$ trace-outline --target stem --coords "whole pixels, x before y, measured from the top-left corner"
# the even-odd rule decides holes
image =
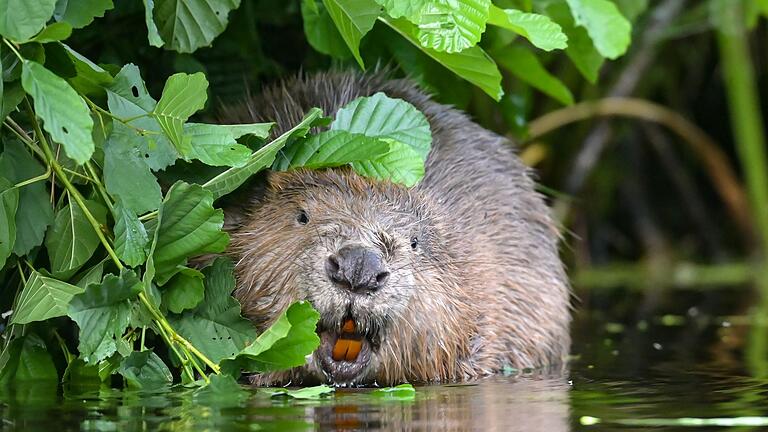
[[[740,2],[734,2],[731,17],[726,29],[721,29],[718,33],[718,39],[725,84],[728,98],[731,121],[737,152],[743,168],[754,219],[761,238],[761,250],[765,266],[768,264],[768,158],[766,154],[766,142],[758,96],[759,92],[755,81],[754,70],[749,50],[748,34],[744,26],[744,15]],[[768,297],[768,291],[763,293]]]
[[[64,171],[53,155],[50,147],[37,121],[31,106],[27,100],[26,102],[28,111],[30,115],[35,132],[38,137],[49,164],[60,179],[71,196],[76,202],[81,209],[103,245],[110,257],[115,263],[119,270],[123,270],[123,266],[113,249],[105,237],[100,224],[95,218],[85,204],[84,199],[78,190],[71,183],[64,174]]]
[[[190,380],[190,381],[194,381],[194,375],[193,371],[189,368],[189,361],[187,357],[181,355],[175,346],[170,340],[171,340],[169,336],[164,329],[160,326],[158,326],[158,330],[161,336],[174,353],[181,363],[183,373],[185,373]]]
[[[18,124],[9,117],[5,119],[4,125],[10,130],[36,154],[42,159],[45,160],[45,156],[43,152],[36,146],[34,142]]]
[[[154,134],[159,134],[158,132],[146,130],[138,127],[129,123],[129,121],[146,116],[146,114],[139,116],[135,116],[128,119],[123,119],[102,108],[93,102],[87,97],[81,94],[80,96],[87,102],[90,107],[101,114],[105,114],[113,119],[118,121],[131,128],[143,135]]]
[[[91,161],[87,161],[85,165],[87,170],[92,178],[95,185],[100,194],[110,210],[111,212],[113,209],[113,204],[102,182],[100,181],[99,176],[92,164]]]
[[[47,165],[47,170],[42,174],[38,176],[20,182],[14,185],[13,188],[20,188],[27,185],[32,184],[38,181],[47,180],[50,176],[52,171],[50,165]]]
[[[26,60],[21,56],[21,54],[20,53],[14,45],[15,44],[10,43],[7,39],[3,38],[3,41],[13,52],[22,62]]]

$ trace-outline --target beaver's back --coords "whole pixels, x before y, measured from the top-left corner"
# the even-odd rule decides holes
[[[536,366],[563,359],[569,348],[568,326],[570,322],[568,285],[557,250],[557,233],[542,197],[535,191],[530,172],[515,155],[510,141],[473,123],[466,115],[450,107],[436,103],[407,80],[387,80],[381,76],[330,72],[292,80],[266,90],[261,96],[250,101],[247,109],[237,108],[227,115],[229,121],[275,121],[278,135],[298,123],[309,108],[317,106],[330,116],[353,99],[379,92],[410,102],[427,116],[433,135],[433,145],[427,161],[425,177],[417,187],[451,218],[448,229],[454,245],[461,245],[455,252],[455,264],[464,268],[465,287],[471,292],[481,315],[478,334],[473,336],[472,346],[477,347],[470,361],[472,368],[488,372],[500,369],[506,362],[519,366]]]

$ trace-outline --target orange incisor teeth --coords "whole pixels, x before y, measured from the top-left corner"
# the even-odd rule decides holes
[[[359,354],[362,346],[362,342],[356,338],[353,339],[356,326],[354,321],[348,318],[345,322],[342,328],[342,333],[337,340],[333,348],[332,357],[336,361],[346,360],[350,362],[355,361]]]

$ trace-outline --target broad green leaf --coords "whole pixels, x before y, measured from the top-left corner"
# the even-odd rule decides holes
[[[235,139],[248,135],[263,139],[267,138],[274,124],[275,123],[262,123],[240,124],[218,125],[220,127],[225,128],[232,134]]]
[[[42,275],[34,270],[27,280],[17,301],[17,305],[12,316],[11,322],[15,324],[25,324],[36,321],[43,321],[55,317],[67,315],[69,304],[74,295],[82,293],[85,289]]]
[[[335,389],[327,385],[318,385],[320,386],[306,387],[298,389],[275,388],[265,389],[270,392],[272,397],[279,396],[287,396],[295,399],[310,400],[322,399],[324,397],[334,393]]]
[[[182,156],[188,157],[190,152],[190,138],[184,136],[183,125],[190,116],[204,107],[207,97],[208,83],[203,73],[199,72],[194,74],[177,73],[167,79],[162,95],[153,113],[160,126]]]
[[[317,51],[340,59],[344,59],[349,57],[351,53],[324,5],[322,3],[318,6],[317,0],[301,0],[301,10],[305,36],[310,45]]]
[[[411,104],[401,99],[390,98],[383,93],[379,92],[369,97],[363,97],[355,99],[337,111],[334,121],[330,124],[330,129],[362,134],[369,137],[392,139],[412,147],[421,158],[425,160],[431,148],[432,137],[429,123],[423,113]]]
[[[4,121],[9,114],[16,109],[16,108],[23,99],[25,94],[23,89],[18,82],[13,82],[9,84],[0,84],[0,87],[3,87],[2,92],[2,96],[0,99],[0,122]]]
[[[598,73],[604,62],[604,58],[596,49],[586,30],[582,27],[576,26],[566,3],[554,3],[546,7],[546,14],[561,26],[568,38],[568,46],[566,49],[566,54],[582,75],[591,83],[596,83],[598,78]]]
[[[6,111],[4,93],[4,82],[3,75],[4,77],[3,62],[1,54],[0,57],[0,123],[4,121],[6,116]]]
[[[99,283],[102,279],[104,272],[104,265],[105,261],[100,262],[100,263],[85,271],[83,275],[79,277],[75,285],[79,287],[83,290],[89,285],[93,283]]]
[[[195,390],[193,397],[194,402],[202,403],[208,406],[212,404],[216,406],[227,405],[239,406],[243,401],[248,399],[250,395],[241,385],[237,383],[236,378],[230,375],[215,374],[211,374],[209,378],[209,382],[202,387]]]
[[[163,287],[162,296],[162,302],[171,312],[179,314],[186,310],[195,308],[203,299],[205,290],[204,283],[204,275],[200,271],[190,268],[183,268]]]
[[[532,13],[527,13],[514,9],[508,9],[504,10],[492,5],[490,9],[490,15],[489,24],[499,26],[510,30],[526,38],[535,46],[543,50],[548,51],[555,49],[565,49],[568,45],[568,37],[563,33],[562,28],[548,17],[543,15]]]
[[[189,123],[183,126],[184,135],[191,138],[190,148],[187,156],[191,159],[196,159],[208,165],[215,166],[220,166],[241,167],[247,163],[251,154],[251,150],[247,147],[238,143],[228,126],[223,126],[212,124]]]
[[[34,381],[37,386],[43,381],[58,382],[58,376],[57,371],[50,354],[50,351],[43,340],[33,332],[12,340],[0,359],[0,385],[5,385],[23,381]]]
[[[326,10],[335,24],[341,36],[361,68],[365,68],[359,49],[360,42],[365,35],[372,29],[381,11],[381,7],[372,0],[323,0]]]
[[[573,97],[569,89],[559,80],[548,72],[541,64],[536,56],[529,50],[524,47],[515,45],[511,45],[492,52],[492,55],[496,58],[500,65],[509,71],[518,78],[564,104],[569,105],[573,103]]]
[[[276,160],[272,170],[284,170],[302,167],[314,169],[341,166],[352,162],[369,160],[385,154],[389,149],[389,144],[383,140],[341,130],[328,130],[312,136],[304,140],[295,140],[288,146],[284,150]]]
[[[72,26],[67,23],[58,22],[51,24],[46,27],[30,41],[41,43],[46,43],[68,39],[72,32]]]
[[[129,270],[122,270],[120,277],[110,274],[105,277],[101,284],[93,284],[88,286],[84,292],[76,295],[71,300],[68,314],[79,326],[79,340],[78,349],[80,353],[80,358],[89,364],[94,364],[108,357],[117,351],[117,342],[128,327],[131,309],[129,300],[137,296],[142,287],[141,283],[134,272]]]
[[[401,142],[384,139],[389,143],[390,147],[388,152],[371,160],[354,162],[352,164],[353,169],[359,174],[368,177],[375,178],[381,180],[388,180],[394,183],[399,183],[409,187],[416,185],[423,177],[425,172],[424,164],[425,160],[414,148]]]
[[[43,126],[56,142],[62,144],[68,157],[81,164],[89,160],[94,151],[95,146],[92,138],[93,122],[88,108],[85,102],[72,88],[65,80],[59,77],[38,63],[31,61],[24,61],[22,73],[22,85],[24,90],[34,98],[35,111],[38,116],[43,119]]]
[[[108,86],[113,82],[113,78],[109,73],[99,66],[77,52],[65,44],[60,45],[65,49],[70,60],[74,64],[76,75],[67,80],[73,88],[78,91],[85,94],[103,94],[104,88]]]
[[[56,213],[53,225],[46,235],[45,243],[54,276],[67,273],[78,269],[90,259],[99,244],[99,239],[82,210],[76,202],[71,202]],[[98,202],[85,200],[86,206],[94,217],[102,224],[106,224],[106,209]]]
[[[143,0],[145,11],[145,21],[147,28],[148,37],[148,41],[151,46],[157,47],[161,47],[165,44],[160,35],[154,20],[154,0]]]
[[[120,200],[117,200],[112,211],[115,222],[114,231],[115,238],[114,243],[115,252],[121,260],[129,266],[134,267],[144,263],[146,259],[149,248],[149,237],[144,226],[139,220],[134,211],[126,208]]]
[[[154,22],[161,37],[167,48],[184,53],[193,52],[201,47],[208,46],[226,28],[230,11],[239,7],[241,0],[154,0]]]
[[[19,199],[15,219],[16,234],[12,252],[18,256],[26,255],[32,248],[40,245],[43,241],[47,229],[53,221],[53,208],[50,202],[49,194],[45,186],[45,181],[39,181],[18,188]],[[37,160],[28,152],[23,144],[16,140],[5,140],[5,150],[0,158],[0,172],[9,176],[8,180],[15,184],[43,175],[45,170]]]
[[[415,22],[418,27],[417,37],[422,46],[439,52],[456,53],[474,46],[479,42],[489,17],[490,0],[433,0],[427,2],[420,11]]]
[[[306,356],[312,353],[319,345],[320,341],[315,331],[320,314],[306,301],[301,301],[291,305],[278,319],[251,344],[247,346],[235,356],[222,360],[221,364],[222,369],[230,373],[249,372],[263,372],[281,370],[304,365],[306,360]]]
[[[384,7],[385,11],[393,18],[397,18],[404,17],[413,22],[418,19],[420,12],[429,1],[430,0],[374,0],[379,4]]]
[[[416,391],[412,385],[406,383],[391,387],[376,389],[371,392],[371,395],[374,396],[385,399],[394,400],[415,400]]]
[[[151,350],[133,352],[121,362],[116,372],[124,377],[130,389],[154,389],[170,385],[173,381],[173,377],[167,365]]]
[[[273,141],[258,150],[251,155],[247,163],[242,167],[231,168],[218,175],[204,184],[203,187],[212,192],[214,199],[217,199],[231,192],[244,183],[248,178],[271,165],[275,159],[277,154],[286,144],[290,138],[305,136],[313,125],[322,117],[322,111],[318,108],[311,108],[307,113],[300,123],[284,133]]]
[[[619,11],[615,4],[608,0],[566,0],[571,10],[575,23],[585,28],[593,41],[596,49],[602,56],[611,59],[615,59],[623,55],[628,48],[631,40],[631,24]]]
[[[15,219],[18,206],[19,194],[17,189],[13,188],[13,184],[8,180],[0,175],[0,269],[4,266],[7,259],[13,251],[16,234],[16,226]]]
[[[104,177],[106,189],[115,199],[121,201],[125,209],[130,210],[134,215],[156,210],[162,201],[162,194],[160,186],[146,161],[145,153],[142,148],[145,138],[129,127],[116,121],[104,147]]]
[[[42,29],[53,14],[56,3],[56,0],[0,0],[0,35],[18,42],[22,42],[26,41],[36,34]]]
[[[501,87],[501,75],[492,58],[478,46],[468,48],[458,53],[450,54],[423,47],[415,36],[415,27],[410,23],[402,19],[397,20],[383,19],[386,23],[430,57],[460,77],[478,87],[494,99],[498,101],[504,93]]]
[[[256,330],[252,323],[240,315],[240,304],[231,295],[235,288],[234,269],[232,262],[225,258],[217,258],[212,265],[203,269],[205,284],[204,300],[193,309],[185,312],[181,315],[169,317],[174,328],[213,361],[218,363],[221,359],[234,356],[256,338]]]
[[[112,0],[58,0],[55,8],[54,17],[57,21],[62,21],[68,23],[74,28],[81,28],[86,26],[92,22],[96,17],[103,17],[106,11],[114,8]]]
[[[139,149],[139,153],[150,168],[155,171],[164,169],[176,161],[178,154],[168,138],[162,135],[160,125],[155,118],[151,117],[150,113],[154,110],[157,103],[148,92],[137,67],[131,63],[122,68],[107,91],[109,109],[111,113],[124,119],[133,119],[129,124],[151,132],[143,136]]]
[[[229,242],[229,236],[221,230],[223,223],[223,213],[221,209],[213,209],[213,194],[198,185],[177,182],[169,190],[160,209],[156,223],[155,242],[152,249],[152,263],[156,272],[155,281],[162,286],[183,266],[187,263],[188,258],[209,253],[223,252]]]

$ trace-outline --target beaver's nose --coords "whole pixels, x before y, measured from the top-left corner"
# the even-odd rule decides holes
[[[348,245],[341,248],[337,253],[330,256],[326,263],[326,271],[331,281],[340,286],[358,293],[372,292],[384,287],[389,277],[389,273],[381,256],[377,251],[358,245]]]

